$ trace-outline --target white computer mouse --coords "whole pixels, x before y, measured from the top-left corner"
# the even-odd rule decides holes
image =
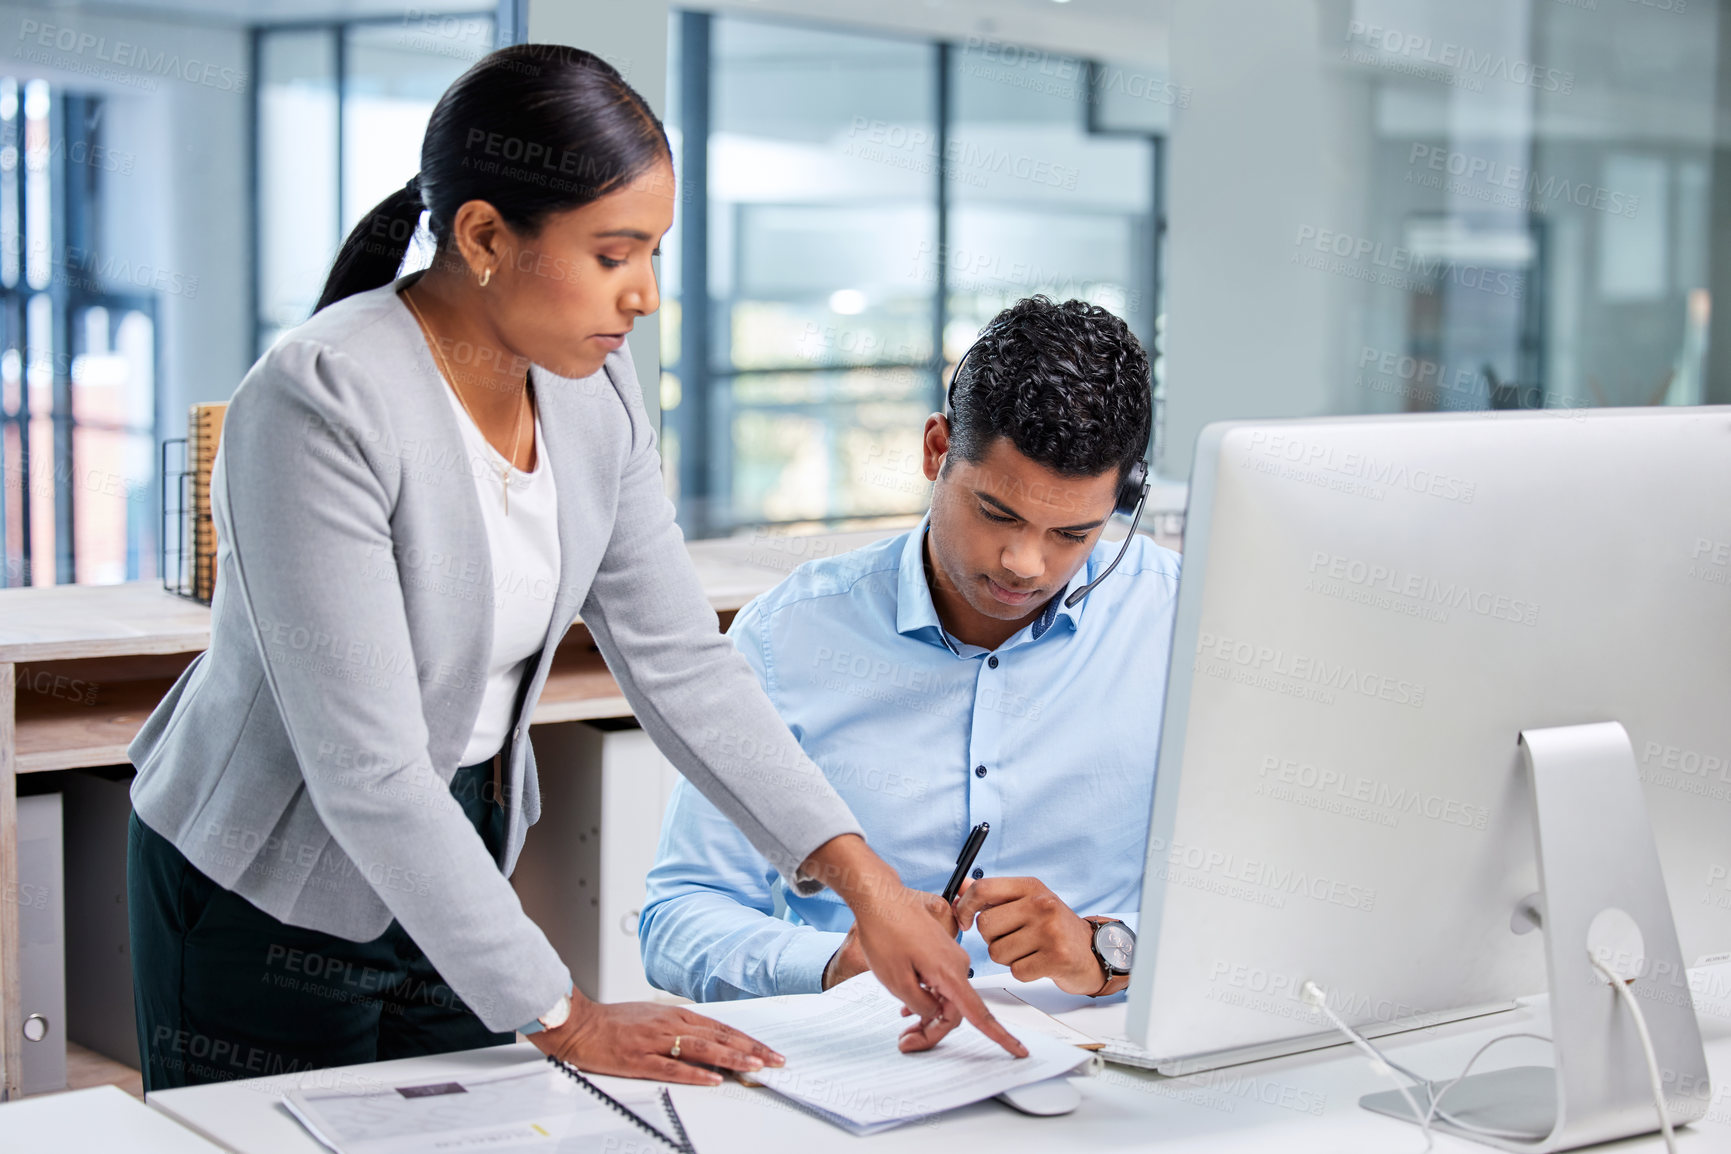
[[[1019,1087],[999,1094],[996,1098],[1022,1113],[1035,1116],[1053,1116],[1067,1114],[1075,1110],[1081,1101],[1080,1091],[1068,1076],[1059,1076]]]

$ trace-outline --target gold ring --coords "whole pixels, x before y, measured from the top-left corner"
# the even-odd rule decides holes
[[[671,1048],[670,1055],[673,1059],[679,1059],[681,1055],[681,1046],[682,1036],[676,1035]]]

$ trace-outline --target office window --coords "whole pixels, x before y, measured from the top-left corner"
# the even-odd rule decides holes
[[[945,358],[953,363],[976,331],[999,310],[1031,292],[1093,300],[1128,320],[1145,342],[1153,327],[1154,155],[1147,132],[1106,130],[1088,121],[1089,108],[1081,96],[1096,73],[1092,65],[1074,58],[1053,55],[1040,69],[1023,67],[1021,57],[969,46],[953,54],[954,126],[951,135],[949,302],[951,320]]]
[[[413,10],[400,17],[257,30],[257,151],[259,190],[257,351],[310,315],[340,242],[363,214],[418,171],[421,139],[436,100],[460,74],[495,46],[495,22],[492,14],[436,14]]]
[[[153,502],[157,294],[190,288],[173,275],[119,255],[104,236],[102,204],[109,175],[130,168],[130,155],[108,147],[103,98],[54,88],[44,81],[0,77],[0,473],[5,479],[0,501],[0,586],[120,582],[154,575],[156,530]]]
[[[1052,56],[1061,83],[1030,86],[1022,68],[977,47],[698,13],[675,13],[671,32],[669,124],[683,183],[681,214],[663,254],[663,445],[666,468],[687,533],[715,536],[762,524],[859,523],[920,513],[930,493],[919,464],[923,417],[940,407],[949,370],[992,314],[1022,296],[1082,297],[1118,312],[1149,345],[1157,324],[1157,133],[1141,128],[1107,129],[1097,114],[1094,63]]]
[[[338,190],[339,139],[337,65],[339,38],[327,29],[264,32],[258,39],[257,144],[259,352],[311,313],[340,236]]]

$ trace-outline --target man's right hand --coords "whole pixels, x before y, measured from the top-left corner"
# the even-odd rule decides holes
[[[822,979],[822,989],[827,990],[840,983],[867,971],[871,968],[859,940],[857,924],[847,932],[845,940],[826,966]],[[959,933],[954,908],[938,895],[919,893],[926,910],[943,927],[946,934],[953,938]]]

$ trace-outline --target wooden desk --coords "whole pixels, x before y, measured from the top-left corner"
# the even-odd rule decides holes
[[[20,1096],[21,1033],[16,806],[16,774],[127,764],[126,749],[166,690],[210,641],[210,609],[166,592],[154,581],[107,586],[57,586],[0,590],[0,1103]],[[901,530],[883,530],[810,536],[762,532],[746,537],[693,542],[687,547],[724,628],[737,610],[806,560],[845,552]],[[563,638],[533,718],[535,724],[630,717],[630,709],[580,620]]]

